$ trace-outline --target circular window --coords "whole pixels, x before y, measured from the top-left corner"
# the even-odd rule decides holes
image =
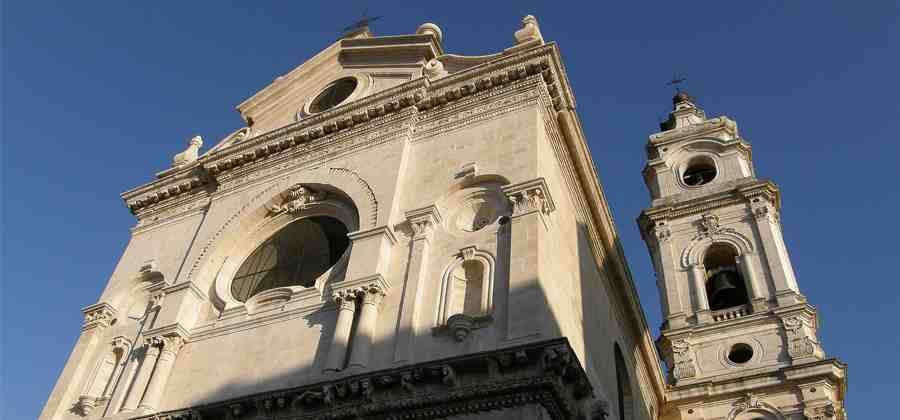
[[[275,288],[291,286],[313,287],[318,277],[334,266],[349,246],[348,231],[345,225],[332,217],[316,216],[295,221],[280,230],[264,242],[245,260],[232,281],[231,292],[235,299],[242,302],[263,291]]]
[[[358,83],[357,79],[353,77],[346,77],[333,82],[313,99],[308,108],[309,114],[317,113],[325,111],[334,107],[340,104],[344,101],[354,92],[357,87]]]
[[[737,364],[743,364],[747,362],[752,359],[754,353],[752,348],[750,345],[743,343],[739,343],[732,346],[727,356],[730,361]]]
[[[682,180],[686,186],[698,186],[706,184],[712,181],[717,176],[717,171],[714,162],[708,159],[695,159],[688,164],[682,175]]]

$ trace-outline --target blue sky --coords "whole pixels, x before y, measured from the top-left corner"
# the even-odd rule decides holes
[[[537,15],[545,39],[559,42],[577,100],[579,112],[652,328],[661,322],[654,276],[634,219],[649,200],[640,175],[645,141],[669,109],[672,90],[664,85],[675,73],[689,78],[686,86],[710,115],[726,114],[737,120],[744,136],[753,144],[757,172],[782,186],[785,235],[803,293],[820,309],[823,342],[828,353],[850,364],[849,413],[858,418],[876,418],[900,385],[898,321],[898,236],[900,132],[900,6],[894,1],[836,2],[590,2],[457,2],[374,3],[261,2],[4,2],[2,12],[2,343],[3,419],[36,418],[79,333],[82,307],[95,302],[127,242],[134,220],[118,197],[121,192],[150,180],[195,133],[205,136],[207,147],[242,124],[233,106],[333,42],[339,31],[368,8],[371,15],[385,15],[373,29],[380,34],[412,33],[425,20],[441,25],[448,52],[472,55],[496,52],[509,46],[523,14]]]

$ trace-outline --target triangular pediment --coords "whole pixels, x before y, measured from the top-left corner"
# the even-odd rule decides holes
[[[238,105],[237,109],[251,128],[254,135],[282,127],[317,113],[321,108],[315,106],[315,100],[339,80],[349,80],[348,85],[354,85],[347,96],[338,98],[335,108],[388,89],[422,76],[423,64],[443,53],[439,38],[429,33],[419,34],[375,37],[363,32],[355,36],[340,39],[291,71],[277,78],[270,84]]]

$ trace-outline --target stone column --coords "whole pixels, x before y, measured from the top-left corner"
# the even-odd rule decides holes
[[[706,293],[706,279],[705,268],[700,264],[695,264],[690,267],[690,275],[693,286],[693,294],[696,306],[697,320],[699,322],[705,322],[711,320],[709,303],[707,294]]]
[[[433,227],[441,221],[440,214],[435,206],[428,207],[407,212],[408,227],[410,231],[410,254],[407,272],[406,280],[403,286],[401,306],[396,334],[395,362],[409,361],[414,338],[417,334],[417,323],[420,288],[424,281],[427,274],[430,243]]]
[[[362,287],[359,293],[361,302],[360,316],[357,324],[356,333],[353,339],[353,345],[350,354],[350,360],[347,367],[357,369],[366,368],[369,364],[369,356],[375,334],[376,323],[378,314],[378,308],[385,294],[384,290],[379,286],[375,284]]]
[[[332,298],[338,306],[338,314],[325,368],[323,372],[335,372],[343,370],[347,357],[347,353],[356,305],[356,290],[350,289],[346,289],[333,293]]]
[[[93,361],[96,347],[99,342],[103,332],[115,317],[117,311],[107,303],[100,303],[83,308],[84,320],[80,335],[41,414],[40,418],[56,419],[60,417],[75,404],[78,397],[77,393],[84,388],[83,384],[90,369],[89,365]]]
[[[183,338],[176,334],[159,337],[163,344],[157,360],[156,366],[140,404],[139,408],[148,412],[153,412],[158,408],[163,391],[173,368],[177,354],[184,342]]]
[[[549,227],[549,215],[553,208],[546,185],[542,178],[520,184],[507,186],[503,188],[512,209],[510,220],[510,231],[509,278],[507,304],[507,339],[512,340],[539,335],[544,328],[545,322],[554,318],[544,303],[543,291],[540,282],[539,250],[543,235]]]
[[[129,390],[121,411],[131,411],[135,409],[141,401],[146,389],[155,365],[159,356],[164,343],[162,336],[145,337],[145,353],[142,362]]]

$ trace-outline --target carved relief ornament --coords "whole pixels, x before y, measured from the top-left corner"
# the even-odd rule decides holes
[[[282,195],[283,199],[282,204],[273,204],[268,209],[270,214],[274,215],[283,213],[298,214],[303,210],[307,208],[311,205],[324,200],[327,196],[326,191],[316,191],[301,184],[296,184],[288,188],[289,189]]]
[[[814,356],[817,344],[813,337],[809,334],[803,319],[798,316],[783,318],[782,322],[784,326],[788,343],[787,353],[793,358],[800,358]]]
[[[679,339],[672,342],[671,346],[672,350],[672,372],[673,376],[676,380],[690,378],[696,376],[696,367],[693,358],[693,354],[690,343],[683,339]]]

